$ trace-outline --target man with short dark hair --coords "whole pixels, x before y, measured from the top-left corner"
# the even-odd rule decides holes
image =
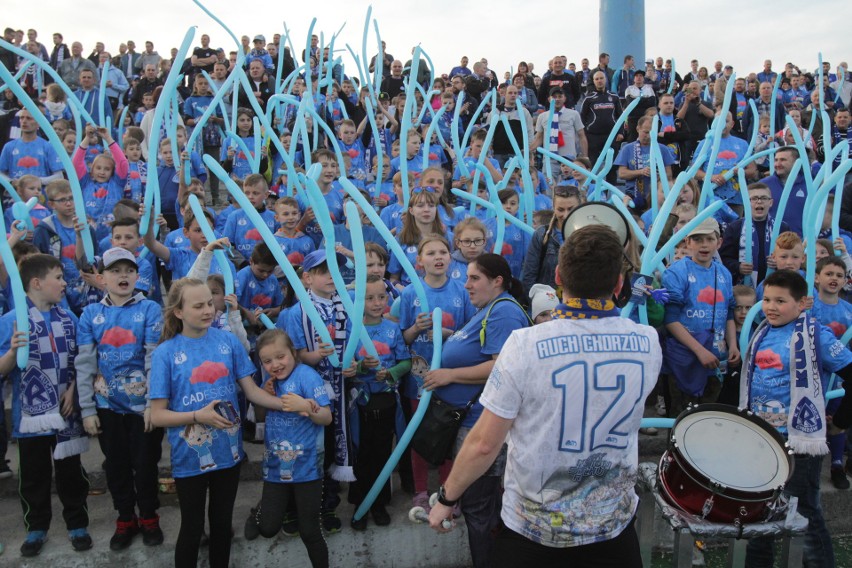
[[[554,88],[560,88],[564,93],[566,99],[565,104],[566,107],[573,109],[579,101],[580,95],[579,83],[576,81],[575,76],[565,71],[567,60],[561,56],[554,56],[553,61],[552,72],[543,77],[538,92],[539,103],[548,109],[550,94]]]
[[[141,54],[137,53],[135,49],[136,46],[134,41],[128,40],[126,44],[127,51],[121,55],[121,62],[120,60],[121,69],[127,79],[130,80],[136,74],[135,67],[136,62],[140,59]]]
[[[191,62],[193,73],[196,74],[205,71],[212,74],[214,65],[218,59],[215,49],[210,47],[210,36],[204,33],[201,37],[201,46],[194,49],[191,58]]]
[[[768,186],[771,192],[773,201],[770,213],[774,218],[778,219],[777,210],[780,203],[784,187],[795,163],[799,158],[799,152],[795,146],[783,146],[776,151],[774,158],[775,173],[759,181]],[[803,232],[803,213],[807,196],[807,185],[803,174],[800,170],[793,184],[784,212],[782,220],[789,226],[790,230],[802,236]]]
[[[603,225],[589,225],[574,231],[560,250],[557,278],[563,287],[562,302],[553,312],[553,321],[512,332],[497,359],[480,399],[485,409],[455,458],[452,471],[438,492],[438,501],[430,513],[430,526],[439,532],[447,532],[446,521],[452,522],[452,507],[470,485],[486,472],[510,435],[501,517],[506,527],[498,534],[491,565],[499,568],[521,566],[581,566],[594,565],[636,568],[643,566],[633,521],[639,501],[634,489],[638,467],[638,430],[644,407],[663,361],[656,330],[621,317],[612,299],[622,288],[623,246],[613,230]]]
[[[49,64],[54,70],[58,70],[59,66],[63,61],[71,56],[71,53],[68,47],[63,41],[63,37],[61,33],[54,33],[52,37],[54,45],[49,58]]]

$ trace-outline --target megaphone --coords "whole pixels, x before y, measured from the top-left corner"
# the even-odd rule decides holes
[[[587,202],[575,208],[567,217],[562,229],[565,242],[573,232],[583,227],[591,225],[604,225],[612,229],[624,246],[630,241],[631,231],[627,221],[619,210],[611,204],[603,202]]]

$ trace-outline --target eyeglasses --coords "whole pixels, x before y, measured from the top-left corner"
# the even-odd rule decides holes
[[[751,202],[756,203],[763,202],[767,202],[772,200],[772,198],[768,196],[753,196],[749,198]]]
[[[460,245],[466,247],[470,247],[474,246],[478,247],[484,245],[486,241],[484,238],[470,240],[470,239],[459,240],[455,241]]]
[[[48,200],[55,203],[63,204],[72,203],[73,201],[73,197],[63,197],[65,198],[53,199]]]
[[[424,186],[422,187],[417,187],[412,189],[410,193],[416,194],[424,192],[432,193],[436,193],[436,189],[430,186]]]

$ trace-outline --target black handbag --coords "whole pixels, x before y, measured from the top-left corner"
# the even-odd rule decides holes
[[[413,436],[411,444],[412,449],[426,461],[432,465],[439,466],[446,460],[452,458],[452,453],[459,429],[470,409],[480,396],[481,390],[464,407],[458,408],[454,407],[438,397],[433,393],[426,411],[418,428]]]

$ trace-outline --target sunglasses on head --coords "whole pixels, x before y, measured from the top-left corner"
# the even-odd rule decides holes
[[[422,187],[417,187],[412,189],[411,192],[413,194],[418,194],[423,192],[432,193],[437,193],[436,189],[434,187],[428,186],[420,186]]]

